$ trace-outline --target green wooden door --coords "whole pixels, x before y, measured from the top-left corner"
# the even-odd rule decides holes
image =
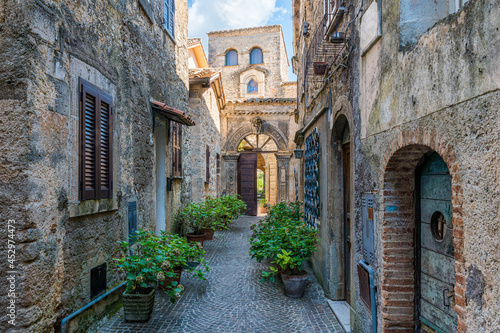
[[[419,178],[420,196],[420,214],[419,255],[418,266],[419,276],[417,288],[417,304],[419,315],[421,332],[443,332],[447,333],[456,331],[456,315],[454,307],[455,264],[454,255],[451,194],[451,177],[446,164],[438,154],[434,152],[422,166]]]

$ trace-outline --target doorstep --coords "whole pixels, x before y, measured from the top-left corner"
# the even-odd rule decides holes
[[[345,301],[337,301],[327,300],[328,304],[333,312],[337,319],[340,323],[343,329],[346,333],[350,333],[351,332],[350,325],[350,316],[351,308],[347,302]]]

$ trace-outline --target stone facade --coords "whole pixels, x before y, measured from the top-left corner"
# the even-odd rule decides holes
[[[257,150],[253,150],[264,158],[265,164],[262,168],[265,174],[266,198],[271,205],[277,202],[295,200],[293,174],[296,162],[292,155],[295,145],[292,140],[298,127],[294,120],[296,104],[295,93],[296,83],[288,81],[288,59],[280,25],[259,27],[213,32],[209,32],[209,63],[211,67],[221,68],[222,77],[227,105],[221,113],[221,149],[223,157],[221,189],[223,194],[238,194],[238,158],[241,152],[238,148],[241,142],[247,137],[258,133],[272,140],[272,151],[264,152]],[[236,50],[238,54],[238,65],[225,66],[226,51]],[[262,64],[250,64],[250,51],[255,48],[262,50]],[[256,93],[248,93],[247,84],[252,77],[259,84]],[[257,129],[255,121],[260,122]]]
[[[346,4],[344,15],[337,14],[338,31],[346,32],[347,42],[337,51],[330,53],[328,74],[320,79],[309,71],[314,60],[308,51],[315,49],[316,27],[325,32],[320,22],[324,12],[323,6],[313,1],[294,1],[295,45],[299,87],[299,118],[303,127],[298,133],[298,142],[316,127],[320,131],[321,151],[320,165],[321,175],[321,203],[320,250],[313,260],[314,268],[330,297],[351,303],[351,329],[367,332],[372,331],[371,309],[362,302],[357,267],[360,260],[371,261],[376,286],[376,312],[378,331],[414,332],[416,327],[431,332],[433,324],[441,325],[442,314],[432,322],[416,319],[422,315],[421,295],[428,292],[421,290],[419,276],[437,264],[418,255],[426,242],[431,243],[435,240],[425,234],[427,219],[418,208],[419,186],[418,169],[434,151],[444,160],[450,176],[451,206],[446,228],[452,238],[452,265],[441,269],[450,269],[455,287],[429,301],[437,310],[457,313],[453,329],[462,332],[492,332],[500,329],[498,320],[500,283],[497,264],[498,252],[498,182],[499,126],[499,56],[496,50],[500,36],[498,28],[499,9],[495,1],[470,1],[458,8],[440,1],[427,4],[436,7],[436,11],[420,13],[411,1],[402,0],[389,4],[373,1]],[[368,222],[362,218],[366,195],[373,197],[374,259],[364,254],[363,234]],[[303,21],[309,24],[309,37],[302,33]],[[422,221],[414,222],[419,215]]]
[[[188,1],[176,1],[175,42],[163,26],[162,1],[102,1],[98,2],[1,0],[0,5],[0,106],[3,131],[0,135],[2,161],[0,165],[1,182],[0,203],[2,220],[16,219],[17,278],[16,283],[18,293],[16,326],[8,325],[4,310],[0,326],[2,331],[17,332],[55,332],[63,318],[90,301],[90,268],[107,263],[107,286],[121,281],[123,277],[116,270],[112,259],[119,254],[117,242],[128,238],[128,202],[137,202],[137,223],[139,228],[155,229],[155,223],[169,230],[171,214],[180,204],[182,180],[174,180],[172,192],[157,188],[161,178],[170,177],[172,147],[167,133],[171,124],[157,113],[153,116],[150,101],[156,100],[181,110],[188,109],[187,29]],[[111,96],[113,103],[113,191],[110,199],[81,201],[79,197],[79,78],[84,79]],[[6,279],[1,280],[1,306],[5,309],[8,301]],[[163,221],[159,221],[158,208],[163,209]],[[6,252],[5,236],[1,248]],[[2,270],[7,271],[4,260]]]

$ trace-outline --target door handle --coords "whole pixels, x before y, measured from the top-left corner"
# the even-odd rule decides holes
[[[443,289],[443,306],[449,308],[450,306],[454,307],[455,305],[455,295],[453,290],[450,291],[448,288],[444,288],[446,289]]]

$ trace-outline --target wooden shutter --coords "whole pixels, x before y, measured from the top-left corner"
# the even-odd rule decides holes
[[[182,125],[176,122],[172,122],[172,144],[173,148],[172,161],[172,173],[173,177],[182,177]]]
[[[210,149],[208,145],[206,145],[206,178],[205,182],[208,183],[210,182]]]
[[[164,6],[163,14],[164,24],[164,28],[170,33],[172,37],[174,37],[174,33],[175,13],[175,0],[163,0]]]
[[[111,96],[101,91],[84,80],[80,79],[80,86],[81,95],[80,106],[80,200],[86,200],[112,197],[112,100]]]

